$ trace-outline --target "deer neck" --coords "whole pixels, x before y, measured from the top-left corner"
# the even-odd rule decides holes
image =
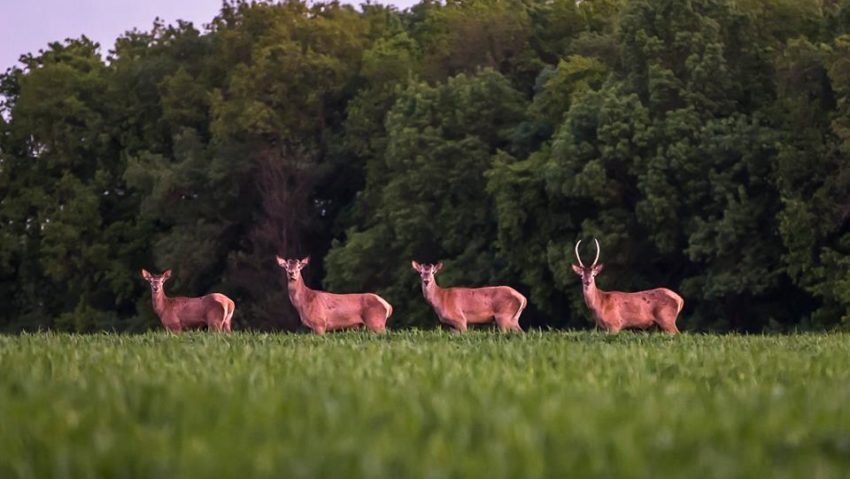
[[[583,287],[583,291],[586,304],[589,308],[595,312],[601,310],[602,300],[602,293],[597,287],[594,280],[587,287]]]
[[[152,298],[153,308],[157,315],[161,317],[168,311],[171,304],[171,298],[169,298],[165,295],[163,286],[156,292],[152,292]]]
[[[444,290],[438,286],[435,278],[427,284],[422,283],[422,291],[424,296],[429,304],[433,306],[439,305],[441,302],[441,292]]]
[[[292,304],[298,306],[309,300],[312,295],[312,290],[306,287],[302,277],[300,275],[294,280],[290,280],[287,276],[287,283],[289,295]]]

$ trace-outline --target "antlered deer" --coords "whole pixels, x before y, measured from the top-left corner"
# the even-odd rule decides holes
[[[393,310],[391,305],[377,294],[369,293],[347,294],[337,294],[311,289],[305,286],[300,270],[309,264],[309,256],[303,259],[284,259],[277,256],[277,262],[287,273],[289,299],[299,314],[302,323],[318,335],[322,335],[327,331],[358,327],[362,325],[373,331],[382,332],[386,331],[386,322]]]
[[[597,250],[595,259],[592,265],[588,267],[584,266],[579,255],[580,240],[575,247],[575,255],[580,265],[572,265],[573,271],[581,277],[584,297],[587,305],[593,313],[599,326],[608,331],[615,333],[624,328],[636,328],[645,329],[655,324],[668,333],[675,334],[679,333],[676,324],[676,319],[684,305],[683,299],[670,289],[662,288],[629,293],[612,291],[608,292],[600,290],[595,286],[595,278],[603,268],[603,264],[598,264],[600,249],[598,241],[594,238]]]
[[[159,275],[153,275],[143,269],[141,271],[142,277],[150,283],[154,310],[160,318],[164,327],[171,332],[180,332],[187,329],[193,329],[205,326],[210,330],[231,332],[231,318],[235,309],[235,304],[231,299],[221,293],[213,293],[200,297],[180,297],[168,298],[164,292],[164,284],[171,276],[170,269]]]
[[[443,268],[442,261],[434,265],[411,262],[413,269],[420,273],[422,292],[427,301],[434,309],[440,321],[458,332],[467,331],[467,324],[486,323],[494,320],[501,330],[522,331],[518,321],[522,312],[527,305],[527,301],[524,296],[512,288],[504,286],[473,288],[440,288],[435,281],[435,274]]]

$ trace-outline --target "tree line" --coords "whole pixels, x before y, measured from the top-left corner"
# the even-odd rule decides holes
[[[598,237],[606,269],[599,286],[626,291],[666,285],[685,297],[682,330],[747,331],[848,328],[850,314],[850,1],[826,0],[425,0],[405,11],[378,4],[225,1],[218,15],[202,27],[185,22],[126,32],[109,50],[84,37],[52,43],[37,53],[24,54],[0,81],[0,330],[144,330],[158,325],[140,269],[174,271],[168,294],[196,295],[219,290],[236,300],[235,328],[292,329],[299,323],[274,256],[313,258],[306,282],[336,292],[376,291],[396,307],[391,327],[434,325],[437,321],[423,299],[409,261],[445,262],[441,285],[511,284],[530,299],[522,320],[529,326],[584,328],[592,324],[570,265],[576,239]]]

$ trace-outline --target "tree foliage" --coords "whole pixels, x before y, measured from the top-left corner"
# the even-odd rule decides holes
[[[442,285],[510,284],[530,296],[527,324],[557,327],[590,326],[577,278],[570,271],[575,240],[596,236],[602,244],[602,288],[628,290],[667,285],[687,299],[682,328],[750,331],[850,327],[850,4],[846,2],[749,0],[454,0],[441,3],[425,0],[406,11],[380,5],[232,0],[202,30],[185,21],[125,33],[108,52],[85,37],[50,44],[0,75],[0,267],[1,329],[50,328],[77,331],[150,328],[156,324],[139,268],[176,270],[168,289],[171,294],[198,295],[215,288],[237,300],[236,325],[255,328],[293,328],[298,325],[273,255],[314,257],[305,273],[308,284],[337,291],[378,291],[396,305],[395,325],[430,325],[435,321],[422,297],[409,260],[446,262]]]

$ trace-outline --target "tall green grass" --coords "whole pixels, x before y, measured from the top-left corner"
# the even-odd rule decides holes
[[[572,333],[540,332],[515,335],[478,331],[459,336],[435,331],[411,331],[379,336],[354,332],[319,337],[285,334],[167,334],[82,336],[47,334],[0,337],[0,478],[87,477],[426,477],[848,477],[850,473],[850,335],[742,336]]]

